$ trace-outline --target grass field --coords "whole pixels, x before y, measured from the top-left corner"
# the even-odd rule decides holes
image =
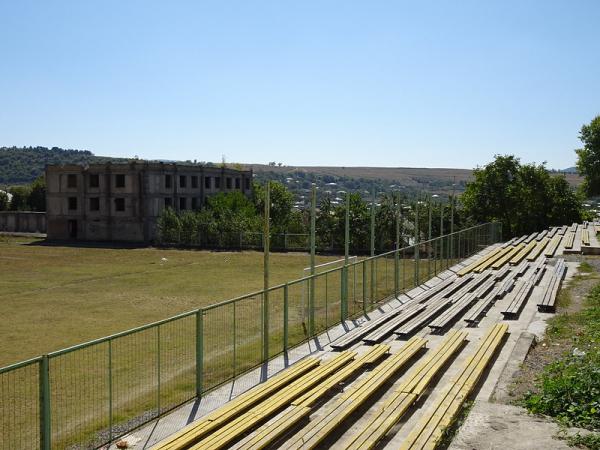
[[[107,431],[127,430],[193,397],[197,388],[197,368],[201,366],[203,391],[216,386],[261,363],[261,313],[263,302],[261,295],[254,295],[210,309],[205,306],[258,290],[262,288],[262,254],[258,252],[217,252],[155,249],[151,248],[123,249],[59,246],[50,246],[39,240],[0,237],[0,299],[4,307],[3,325],[0,331],[0,366],[202,307],[202,328],[198,328],[196,314],[72,351],[54,354],[49,362],[49,378],[53,448],[65,448],[78,444],[100,445],[108,440]],[[0,448],[37,447],[38,436],[27,431],[39,428],[38,361],[3,374],[0,378],[0,431]],[[289,324],[288,345],[294,346],[307,338],[307,307],[309,284],[304,281],[288,284],[288,296],[281,287],[269,293],[268,324],[269,356],[283,351],[284,323]],[[395,258],[392,252],[348,267],[348,316],[357,317],[372,304],[387,299],[395,290]],[[319,274],[315,279],[315,332],[322,332],[340,321],[342,288],[341,270]],[[275,254],[271,255],[273,285],[299,278],[307,262],[307,254]],[[413,250],[401,251],[398,268],[398,290],[411,289],[415,280]],[[420,283],[428,279],[428,269],[443,270],[442,262],[420,260]],[[197,329],[201,330],[202,366],[197,365]],[[337,258],[319,256],[318,263]],[[451,265],[454,261],[445,260],[443,266]]]
[[[151,248],[119,249],[44,245],[44,240],[0,236],[0,300],[3,312],[0,330],[0,367],[28,358],[161,319],[243,294],[262,289],[262,252],[221,252],[155,249]],[[271,257],[271,279],[273,285],[302,276],[302,269],[308,265],[308,255],[299,253],[273,253]],[[337,258],[331,257],[318,257],[318,263]]]

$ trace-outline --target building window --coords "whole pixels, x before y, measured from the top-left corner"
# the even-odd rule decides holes
[[[99,211],[100,209],[100,201],[99,197],[92,197],[89,199],[90,211]]]
[[[115,175],[115,186],[118,188],[124,188],[125,186],[125,175],[123,174],[119,174]]]
[[[196,176],[192,176],[191,179],[191,187],[195,189],[196,188],[198,188],[198,177]]]
[[[191,209],[194,210],[198,209],[198,199],[195,197],[194,196],[191,200]]]
[[[179,209],[181,210],[185,210],[186,208],[186,198],[184,197],[180,197],[179,200]]]
[[[90,188],[99,188],[99,174],[90,174],[89,177],[89,184]]]
[[[179,178],[179,184],[181,188],[186,188],[187,177],[185,175],[181,175]]]
[[[235,178],[235,189],[238,189],[239,190],[241,186],[241,182],[240,178]]]
[[[216,177],[214,178],[215,184],[214,182],[215,186],[215,189],[220,189],[220,183],[221,179],[220,177]]]
[[[77,188],[77,175],[75,174],[68,174],[67,177],[67,187],[70,188]]]
[[[226,187],[227,189],[231,189],[232,187],[232,179],[231,177],[227,177],[226,180]]]
[[[164,204],[165,208],[172,208],[172,198],[170,197],[166,197],[164,200]]]
[[[211,187],[211,177],[207,176],[206,178],[205,176],[205,187],[206,189],[210,189]]]
[[[245,180],[245,190],[250,190],[250,180],[251,179],[247,178]]]
[[[125,211],[125,199],[123,198],[115,198],[115,210],[120,212]]]
[[[72,211],[77,210],[77,197],[69,197],[68,200],[68,209]]]
[[[165,175],[165,188],[167,189],[171,189],[172,187],[172,176],[170,175]]]

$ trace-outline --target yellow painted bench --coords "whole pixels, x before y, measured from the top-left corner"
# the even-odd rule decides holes
[[[572,248],[574,243],[575,234],[574,232],[570,232],[566,234],[564,247],[567,249],[571,249]]]
[[[521,243],[513,247],[509,247],[507,252],[506,252],[499,258],[487,267],[486,268],[490,267],[495,270],[502,268],[510,259],[524,248],[527,244]]]
[[[463,403],[474,388],[487,367],[502,344],[509,327],[505,324],[497,324],[490,329],[481,340],[476,350],[465,362],[457,375],[435,400],[433,404],[426,412],[399,447],[400,450],[422,450],[426,449],[434,450],[438,444],[445,430],[455,419]]]
[[[274,419],[264,424],[252,434],[232,447],[233,449],[254,450],[262,449],[272,444],[302,420],[309,416],[315,403],[324,397],[327,393],[352,376],[362,370],[368,365],[373,364],[389,351],[390,346],[380,344],[369,348],[369,350],[349,363],[336,373],[298,398],[281,414]]]
[[[480,258],[475,261],[457,272],[457,276],[461,277],[473,271],[477,267],[482,264],[486,261],[492,258],[503,250],[502,246],[497,248]]]
[[[556,234],[552,239],[548,246],[546,248],[544,252],[544,256],[549,257],[547,258],[554,256],[554,254],[559,246],[562,239],[562,236]]]
[[[582,244],[585,245],[589,246],[590,244],[590,236],[589,231],[588,229],[584,229],[583,231],[582,229],[581,238]]]
[[[466,331],[451,330],[435,350],[427,354],[425,358],[419,361],[409,373],[403,377],[403,381],[393,392],[381,407],[371,416],[371,420],[360,433],[352,437],[350,442],[344,447],[348,450],[370,449],[374,447],[402,417],[406,412],[426,390],[431,381],[455,354],[460,351],[467,336]]]
[[[202,435],[208,433],[257,404],[286,386],[295,380],[315,369],[321,362],[319,358],[309,357],[300,361],[264,382],[240,395],[233,400],[229,402],[195,422],[185,427],[165,440],[156,445],[153,449],[172,450],[182,448],[181,443],[185,442],[189,436]]]
[[[520,251],[515,254],[510,258],[509,263],[511,265],[516,265],[520,264],[531,251],[536,247],[537,243],[537,241],[533,240],[532,241],[526,244]]]
[[[182,448],[188,448],[198,450],[222,449],[251,430],[255,428],[287,406],[305,392],[334,374],[356,357],[356,352],[344,351],[337,356],[322,364],[318,368],[293,382],[259,404],[210,433],[195,437],[182,444]]]
[[[483,272],[491,267],[499,260],[503,259],[507,254],[511,254],[514,251],[515,247],[511,246],[506,247],[502,249],[503,250],[493,257],[485,261],[473,270],[474,272],[479,273]]]
[[[544,250],[548,244],[549,244],[550,240],[549,238],[543,238],[540,242],[539,240],[537,244],[534,248],[526,257],[527,261],[533,261],[539,257],[539,256]]]
[[[311,449],[318,448],[324,439],[379,389],[385,383],[396,373],[408,364],[413,358],[428,343],[424,338],[413,337],[402,347],[398,353],[393,354],[373,369],[367,376],[358,380],[334,402],[333,406],[328,410],[327,414],[318,418],[312,426],[308,427],[280,447],[284,449]]]

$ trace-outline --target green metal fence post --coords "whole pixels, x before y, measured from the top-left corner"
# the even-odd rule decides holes
[[[203,317],[204,313],[202,309],[198,309],[196,313],[196,395],[198,398],[201,397],[203,390]]]
[[[236,342],[237,338],[236,333],[237,326],[236,325],[236,306],[237,302],[233,302],[233,322],[232,329],[233,351],[233,376],[235,377],[237,373],[237,347]]]
[[[348,273],[349,251],[349,224],[350,202],[350,197],[349,192],[346,192],[346,200],[345,223],[345,259],[344,266],[342,270],[342,281],[341,310],[341,321],[343,322],[347,319],[348,305]]]
[[[365,316],[370,308],[367,307],[367,280],[366,265],[366,261],[362,260],[362,287],[363,309],[363,314],[364,312]]]
[[[415,205],[415,233],[414,256],[414,285],[415,287],[419,285],[419,245],[420,240],[419,225],[419,220],[418,216],[419,212],[419,198],[417,195],[417,199]]]
[[[283,314],[284,312],[283,319],[283,351],[287,353],[288,347],[288,332],[289,334],[288,325],[289,303],[289,288],[288,283],[284,283],[284,303]]]
[[[40,429],[40,446],[41,450],[51,450],[51,420],[50,397],[49,364],[49,359],[47,355],[43,355],[39,365],[39,393]]]
[[[375,202],[376,198],[375,189],[373,189],[373,196],[371,204],[371,208],[370,239],[370,256],[373,258],[375,255]],[[371,304],[375,295],[375,267],[373,263],[373,259],[371,259],[370,264],[370,278],[371,282],[370,293]]]
[[[400,219],[401,219],[399,211],[400,211],[400,197],[398,193],[396,200],[396,217],[395,238],[396,246],[395,244],[394,263],[394,289],[395,297],[397,298],[399,294],[399,260],[400,238]]]
[[[309,336],[314,336],[315,332],[315,328],[314,324],[315,320],[315,277],[316,243],[316,186],[314,183],[312,187],[311,198],[310,225],[310,273],[312,277],[309,282]]]
[[[161,360],[160,355],[161,351],[160,342],[160,325],[156,326],[157,334],[157,417],[160,416],[160,404],[161,378],[160,374]]]
[[[112,442],[113,438],[112,434],[113,426],[113,401],[112,368],[112,339],[108,339],[108,389],[109,391],[108,396],[109,406],[108,404],[109,422],[109,442]]]
[[[262,300],[262,335],[263,347],[262,358],[263,362],[267,362],[269,358],[269,316],[268,312],[269,308],[269,262],[270,240],[270,182],[267,181],[265,190],[264,219],[264,263],[263,267],[264,271],[264,282]]]

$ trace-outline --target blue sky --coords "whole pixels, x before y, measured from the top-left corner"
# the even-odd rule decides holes
[[[556,1],[442,1],[420,2],[386,1],[195,1],[191,2],[113,1],[0,1],[0,146],[36,145],[88,149],[99,155],[219,161],[264,163],[274,161],[297,165],[471,167],[488,162],[495,153],[514,153],[529,163],[547,161],[550,168],[573,166],[580,127],[600,112],[600,2],[596,0]]]

